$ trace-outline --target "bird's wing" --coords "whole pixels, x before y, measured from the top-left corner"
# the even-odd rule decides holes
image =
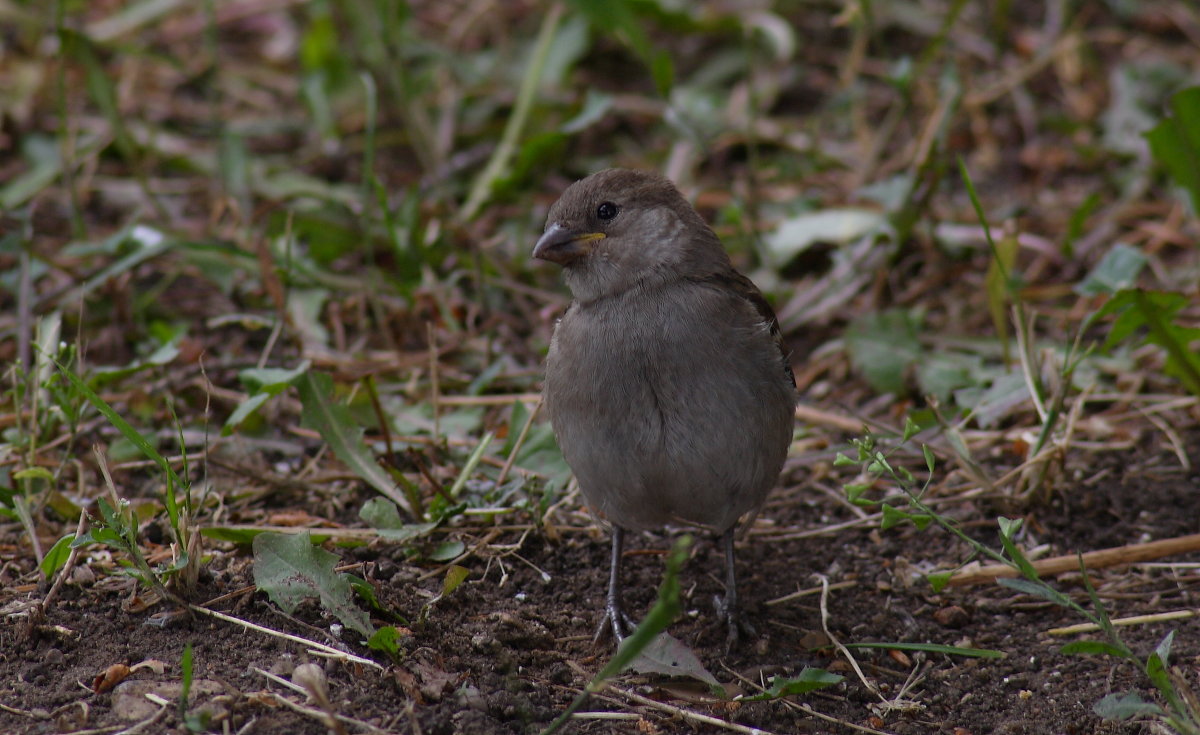
[[[770,333],[779,351],[781,364],[793,387],[796,387],[795,375],[790,365],[789,354],[783,340],[780,324],[774,310],[761,292],[749,278],[735,270],[731,269],[710,274],[697,280],[701,282],[706,282],[733,292],[753,306],[761,318],[769,327]]]

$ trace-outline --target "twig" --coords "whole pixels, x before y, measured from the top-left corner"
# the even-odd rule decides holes
[[[22,638],[27,639],[35,626],[43,620],[46,610],[51,606],[61,587],[66,577],[72,573],[79,554],[79,547],[73,547],[69,553],[67,560],[59,571],[54,582],[44,598],[31,611],[27,619]],[[75,538],[79,538],[83,533],[86,526],[87,515],[86,510],[81,510],[80,516],[75,533]]]
[[[500,535],[499,531],[493,528],[484,538],[479,541],[472,547],[468,549],[447,563],[419,576],[417,581],[421,581],[442,574],[453,566],[457,565],[462,561],[478,552],[487,546]]]
[[[1166,435],[1170,442],[1176,456],[1179,460],[1181,465],[1185,470],[1190,471],[1192,468],[1184,443],[1176,430],[1160,417],[1154,415],[1147,410],[1137,408],[1138,412],[1143,416],[1152,424]]]
[[[797,591],[781,597],[766,601],[766,606],[773,606],[816,594],[822,593],[827,590],[838,590],[857,586],[857,581],[851,580],[831,585],[825,584],[819,586]]]
[[[797,706],[804,712],[819,719],[848,728],[857,732],[867,733],[870,735],[890,735],[884,731],[874,729],[862,726],[821,713],[815,710],[806,703],[801,703]]]
[[[310,647],[310,654],[333,658],[376,668],[383,671],[384,667],[373,661],[312,640],[264,627],[239,618],[195,605],[188,605],[189,610],[245,627],[262,633],[305,645]]]
[[[495,482],[497,486],[503,485],[528,434],[543,404],[542,400],[539,399],[524,424],[503,467]]]
[[[966,96],[964,106],[968,108],[981,108],[1010,92],[1062,56],[1073,52],[1081,44],[1085,42],[1085,37],[1078,33],[1071,33],[1061,38],[1050,47],[1013,71],[1004,74],[1000,79],[989,86]]]
[[[322,670],[317,664],[307,663],[296,666],[292,673],[292,681],[287,681],[258,667],[252,667],[254,671],[277,683],[288,687],[306,696],[307,701],[316,703],[320,709],[320,715],[316,715],[317,710],[311,709],[304,713],[314,715],[331,731],[332,735],[347,735],[342,716],[335,712],[329,698],[327,684]]]
[[[427,338],[429,349],[429,365],[432,390],[431,397],[431,402],[433,418],[433,426],[432,437],[435,444],[441,435],[440,426],[440,394],[438,363],[438,357],[435,334],[432,322],[426,322]]]
[[[319,721],[326,727],[332,727],[328,720],[331,716],[336,719],[336,724],[349,724],[363,729],[372,733],[384,733],[389,732],[366,722],[335,713],[328,713],[323,710],[302,706],[275,692],[270,692],[278,702],[296,711]],[[283,678],[272,674],[258,667],[251,667],[253,671],[280,685],[309,697],[309,693],[303,688]]]
[[[597,720],[641,720],[643,716],[636,713],[628,712],[593,711],[587,712],[577,712],[572,715],[572,719]]]
[[[519,402],[532,403],[541,401],[541,393],[521,393],[519,394],[491,395],[473,396],[441,396],[440,400],[443,405],[472,406],[485,406],[506,405]]]
[[[804,539],[817,536],[832,535],[846,529],[875,525],[882,519],[882,513],[876,513],[866,517],[835,524],[828,525],[820,528],[773,535],[774,529],[760,532],[752,528],[749,533],[754,536],[765,537],[773,542]]]
[[[829,588],[828,578],[823,575],[818,575],[822,585],[820,600],[821,626],[824,632],[834,646],[846,659],[866,688],[886,703],[887,701],[872,682],[868,680],[850,651],[832,633],[828,625],[829,614],[827,605]]]
[[[366,389],[378,422],[380,432],[383,436],[387,458],[391,465],[395,466],[396,460],[393,442],[387,416],[379,399],[373,375],[368,375],[363,378],[363,384]]]
[[[136,735],[144,731],[151,726],[157,724],[169,710],[171,702],[150,697],[148,694],[147,699],[159,705],[159,709],[149,717],[124,729],[113,734],[115,735]],[[79,735],[78,731],[71,735]]]
[[[620,694],[621,696],[638,704],[662,711],[681,718],[690,722],[709,725],[747,735],[773,735],[770,731],[730,722],[668,704],[628,691],[610,687],[609,691]],[[599,695],[603,699],[614,700],[614,697]]]
[[[1093,551],[1082,554],[1082,562],[1089,569],[1096,569],[1151,560],[1173,555],[1200,550],[1200,533],[1184,536]],[[1018,577],[1018,571],[1005,564],[994,564],[958,572],[948,582],[949,586],[966,586],[990,582],[998,578]],[[1072,554],[1047,558],[1031,563],[1039,576],[1079,570],[1080,555]]]
[[[1184,619],[1197,616],[1200,612],[1196,610],[1178,610],[1169,612],[1110,619],[1110,623],[1114,626],[1129,626]],[[1100,626],[1090,623],[1083,623],[1074,625],[1050,629],[1046,632],[1051,635],[1067,635],[1094,632],[1101,630]]]
[[[849,433],[859,434],[865,425],[863,421],[823,411],[814,407],[798,404],[795,409],[795,417],[801,421],[811,424],[830,428]]]
[[[854,731],[865,733],[869,735],[890,735],[886,732],[859,725],[816,711],[807,702],[797,702],[787,698],[782,698],[777,701],[793,710],[801,711],[809,715],[827,722],[839,725]],[[736,679],[760,692],[768,691],[760,683],[749,679],[740,673],[722,664],[723,669]]]

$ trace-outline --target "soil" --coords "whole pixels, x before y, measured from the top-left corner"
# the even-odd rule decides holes
[[[215,543],[200,584],[202,600],[234,593],[210,607],[259,625],[342,647],[380,663],[380,669],[316,659],[301,645],[203,616],[178,616],[167,626],[149,624],[162,605],[145,612],[127,612],[134,584],[124,577],[89,573],[109,563],[104,556],[85,557],[40,624],[29,631],[20,612],[47,590],[15,584],[30,562],[16,551],[17,528],[4,528],[4,599],[8,620],[0,634],[0,733],[115,732],[151,716],[123,696],[137,687],[155,688],[168,704],[142,732],[185,732],[176,707],[183,647],[193,645],[192,712],[207,711],[213,731],[257,733],[331,733],[320,720],[282,705],[276,693],[302,704],[305,698],[270,681],[259,670],[286,676],[303,661],[322,665],[333,711],[391,733],[535,733],[547,728],[605,663],[613,645],[591,641],[607,580],[608,536],[579,513],[567,513],[568,522],[531,531],[499,531],[467,561],[470,579],[430,606],[442,583],[438,565],[410,562],[394,543],[335,549],[374,585],[381,603],[410,621],[398,663],[364,648],[353,634],[331,632],[331,619],[312,603],[287,617],[252,587],[249,552]],[[994,585],[933,590],[919,574],[966,559],[966,548],[945,531],[900,526],[882,532],[875,522],[830,531],[856,515],[833,491],[827,467],[801,460],[785,474],[788,487],[778,490],[737,550],[744,610],[757,635],[727,656],[710,600],[720,591],[720,555],[710,539],[698,538],[682,576],[684,614],[669,628],[721,680],[748,694],[771,675],[793,675],[812,665],[846,677],[834,687],[782,700],[759,702],[713,701],[685,680],[627,674],[590,700],[564,733],[725,733],[725,727],[685,720],[680,710],[743,726],[738,732],[1035,733],[1147,732],[1150,725],[1104,722],[1091,709],[1106,694],[1133,690],[1152,700],[1146,679],[1131,664],[1100,656],[1063,655],[1059,647],[1082,636],[1053,636],[1049,629],[1081,622],[1080,616],[1039,598]],[[1131,451],[1105,454],[1068,453],[1063,478],[1050,502],[1029,507],[1022,544],[1055,555],[1199,532],[1196,499],[1200,476],[1151,434]],[[1196,608],[1198,553],[1150,565],[1097,570],[1092,579],[1112,617]],[[1001,651],[1002,659],[856,648],[852,652],[872,690],[827,643],[818,593],[774,605],[767,602],[816,585],[828,579],[828,631],[842,643],[890,642],[936,643]],[[627,608],[640,614],[652,604],[671,534],[634,536],[625,563]],[[1171,660],[1193,686],[1200,657],[1200,620],[1193,618],[1124,628],[1123,637],[1140,656],[1147,655],[1171,629],[1175,631]],[[994,544],[998,500],[948,502],[943,511],[960,518],[973,536]],[[114,665],[158,661],[163,668],[139,667],[115,690],[93,694],[96,678]],[[1079,573],[1060,577],[1059,588],[1088,605]],[[1200,435],[1184,436],[1192,469],[1200,462]],[[472,546],[482,539],[476,527],[450,533]],[[345,504],[354,507],[370,496],[362,490]],[[800,530],[816,532],[809,538],[779,539]],[[675,711],[654,708],[638,697],[665,703]]]

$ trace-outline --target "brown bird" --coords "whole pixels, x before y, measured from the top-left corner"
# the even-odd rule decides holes
[[[590,506],[612,524],[612,554],[606,608],[600,634],[608,626],[620,642],[634,625],[621,606],[620,566],[625,531],[678,523],[709,528],[720,537],[726,561],[726,594],[716,605],[727,624],[730,648],[748,628],[739,621],[734,558],[734,531],[740,517],[759,507],[780,473],[792,436],[796,388],[775,313],[752,282],[734,269],[719,239],[670,181],[653,173],[611,168],[572,184],[550,210],[546,228],[532,255],[561,265],[574,300],[555,329],[546,364],[545,402],[558,443]]]

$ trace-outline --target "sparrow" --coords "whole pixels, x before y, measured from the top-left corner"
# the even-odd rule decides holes
[[[597,637],[610,629],[619,644],[635,625],[622,608],[620,572],[625,532],[679,524],[710,529],[721,541],[725,559],[725,596],[717,599],[717,612],[728,625],[727,650],[736,646],[740,634],[753,632],[739,620],[733,538],[739,519],[759,507],[779,477],[792,437],[797,391],[776,315],[757,287],[734,268],[719,238],[669,180],[649,172],[610,168],[571,184],[549,211],[546,228],[533,249],[533,257],[561,265],[573,301],[555,327],[545,367],[544,405],[560,448],[591,510],[611,524],[612,548],[605,611]]]

